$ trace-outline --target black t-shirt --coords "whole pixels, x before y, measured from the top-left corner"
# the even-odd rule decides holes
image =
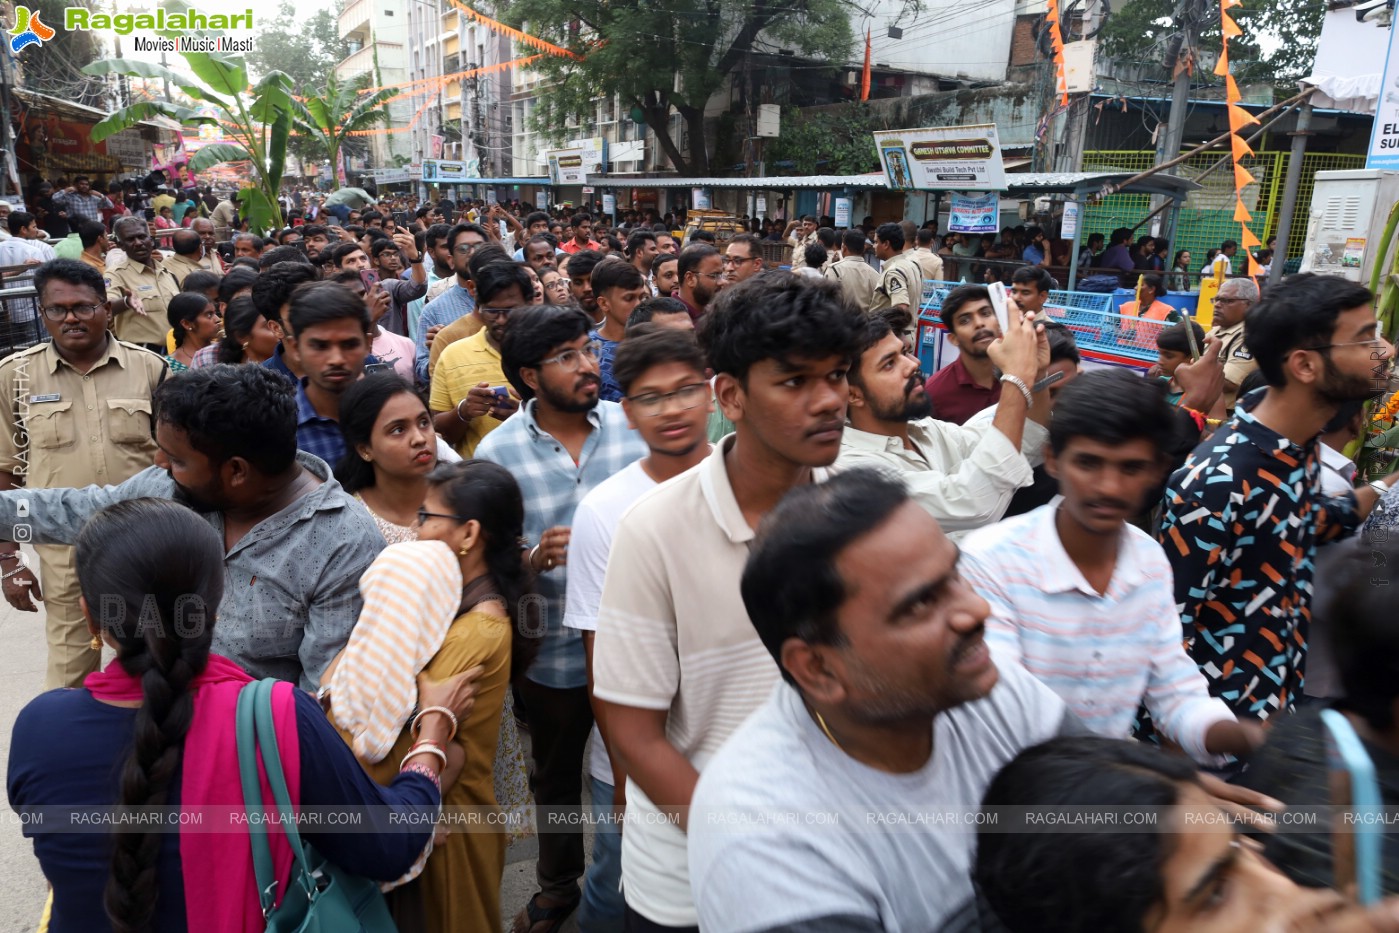
[[[42,215],[40,226],[50,238],[59,239],[67,237],[71,231],[69,221],[63,208],[55,204],[51,197],[37,199],[36,204]]]

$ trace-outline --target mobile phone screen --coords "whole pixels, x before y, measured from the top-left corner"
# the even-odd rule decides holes
[[[361,270],[360,274],[366,293],[372,292],[374,288],[379,282],[379,276],[375,271],[369,270]]]

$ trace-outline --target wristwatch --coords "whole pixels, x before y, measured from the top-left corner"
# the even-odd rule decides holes
[[[1365,485],[1374,490],[1382,498],[1390,491],[1391,487],[1380,481],[1376,480],[1367,482]]]
[[[424,260],[422,256],[419,256],[418,258],[410,260],[410,264],[422,264]]]

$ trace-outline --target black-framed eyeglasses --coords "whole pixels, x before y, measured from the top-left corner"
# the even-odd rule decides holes
[[[598,360],[603,346],[599,341],[593,340],[580,349],[573,349],[567,350],[557,355],[540,361],[539,367],[551,364],[556,364],[566,371],[575,372],[579,370],[585,358],[594,361]]]
[[[695,274],[700,277],[708,277],[716,280],[721,279],[724,275],[723,271],[708,273],[695,271]]]
[[[694,383],[682,386],[676,390],[668,393],[650,393],[627,398],[643,416],[654,417],[661,415],[667,408],[674,407],[681,411],[693,410],[709,398],[709,383]],[[675,406],[669,405],[672,401],[676,402]]]
[[[423,524],[430,518],[441,518],[451,520],[457,522],[464,522],[468,520],[454,514],[430,512],[425,507],[421,507],[417,510],[416,517],[419,525]]]
[[[41,309],[46,318],[56,322],[65,320],[70,313],[80,320],[85,320],[91,318],[103,306],[99,304],[82,304],[66,307],[47,306]]]
[[[495,319],[507,316],[515,309],[511,307],[495,308],[485,307],[479,307],[478,310],[482,315]]]
[[[454,248],[454,252],[461,255],[465,255],[469,254],[484,244],[463,243],[458,245]]]
[[[735,257],[726,255],[722,257],[722,265],[737,265],[751,261],[759,261],[762,257]]]

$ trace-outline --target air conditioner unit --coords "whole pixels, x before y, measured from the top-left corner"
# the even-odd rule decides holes
[[[1399,171],[1363,169],[1317,172],[1315,180],[1300,271],[1339,275],[1355,282],[1368,283],[1373,269],[1381,235],[1391,207],[1399,200]]]

